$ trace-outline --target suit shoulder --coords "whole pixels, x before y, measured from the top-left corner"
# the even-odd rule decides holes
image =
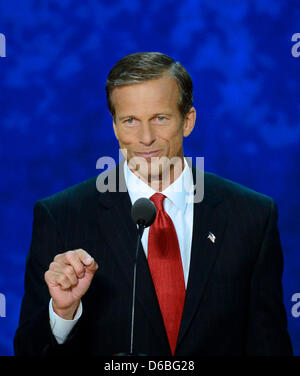
[[[267,195],[258,192],[239,183],[233,181],[229,179],[222,177],[210,172],[205,172],[205,189],[213,190],[221,197],[225,199],[233,201],[239,205],[253,205],[253,207],[268,209],[275,203],[273,198]]]
[[[83,205],[87,205],[90,201],[94,202],[98,192],[96,185],[97,175],[84,181],[71,186],[61,191],[50,196],[46,197],[42,199],[37,202],[51,211],[59,210],[59,208],[69,208],[80,209]]]

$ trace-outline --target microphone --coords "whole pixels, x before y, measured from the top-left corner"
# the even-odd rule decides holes
[[[146,198],[139,198],[133,205],[131,211],[131,216],[133,221],[138,227],[138,235],[134,265],[133,285],[132,298],[131,328],[130,353],[119,353],[116,355],[123,356],[133,356],[135,355],[140,356],[144,356],[147,354],[133,354],[133,346],[134,324],[135,305],[136,285],[136,268],[139,250],[144,229],[152,225],[156,217],[156,208],[152,201]]]
[[[141,198],[136,201],[132,207],[131,211],[131,215],[134,222],[135,223],[140,227],[141,226],[145,228],[151,226],[151,225],[154,221],[156,216],[156,208],[152,201],[148,199],[144,198]]]

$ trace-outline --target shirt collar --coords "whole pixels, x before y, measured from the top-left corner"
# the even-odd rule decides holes
[[[184,168],[182,172],[178,178],[169,186],[165,190],[159,193],[164,194],[179,210],[184,211],[188,202],[187,197],[191,194],[193,187],[193,181],[192,172],[186,161],[184,157]],[[126,184],[131,201],[133,203],[138,199],[142,197],[149,198],[157,192],[153,189],[147,184],[137,177],[129,168],[125,159],[124,166],[124,173]]]

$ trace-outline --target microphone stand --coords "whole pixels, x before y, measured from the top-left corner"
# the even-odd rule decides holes
[[[138,256],[141,242],[141,240],[145,227],[146,227],[144,221],[138,221],[138,234],[136,250],[135,258],[134,263],[133,282],[132,299],[132,303],[131,324],[131,331],[130,348],[130,352],[128,353],[118,353],[114,355],[121,356],[146,356],[146,354],[134,354],[133,351],[133,343],[134,327],[135,307],[136,285],[136,269]]]
[[[131,338],[130,349],[130,353],[129,355],[133,356],[133,341],[134,325],[135,305],[136,285],[136,270],[138,255],[141,242],[141,240],[145,227],[146,226],[142,223],[138,223],[138,235],[136,251],[134,267],[133,284],[132,303],[132,312],[131,331]]]

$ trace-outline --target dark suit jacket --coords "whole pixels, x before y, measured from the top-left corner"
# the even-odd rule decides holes
[[[22,304],[19,326],[15,334],[14,345],[16,355],[86,354],[109,355],[129,351],[133,273],[133,267],[137,236],[137,229],[130,216],[131,202],[127,192],[101,193],[96,189],[96,176],[50,197],[37,202],[34,208],[34,217],[31,247],[27,260],[25,278],[25,293]],[[181,356],[222,355],[292,355],[292,348],[287,329],[286,314],[283,303],[281,278],[283,269],[283,260],[277,224],[277,208],[273,199],[210,173],[205,173],[204,201],[194,204],[194,216],[191,259],[184,310],[175,355]],[[84,249],[93,256],[99,265],[89,290],[82,299],[83,313],[64,344],[58,345],[50,329],[48,309],[50,296],[44,278],[45,273],[56,254],[79,248]],[[159,307],[144,251],[141,249],[138,260],[135,317],[134,352],[152,355],[171,355]],[[215,244],[207,238],[210,231],[216,236]],[[120,177],[124,179],[122,167]]]

